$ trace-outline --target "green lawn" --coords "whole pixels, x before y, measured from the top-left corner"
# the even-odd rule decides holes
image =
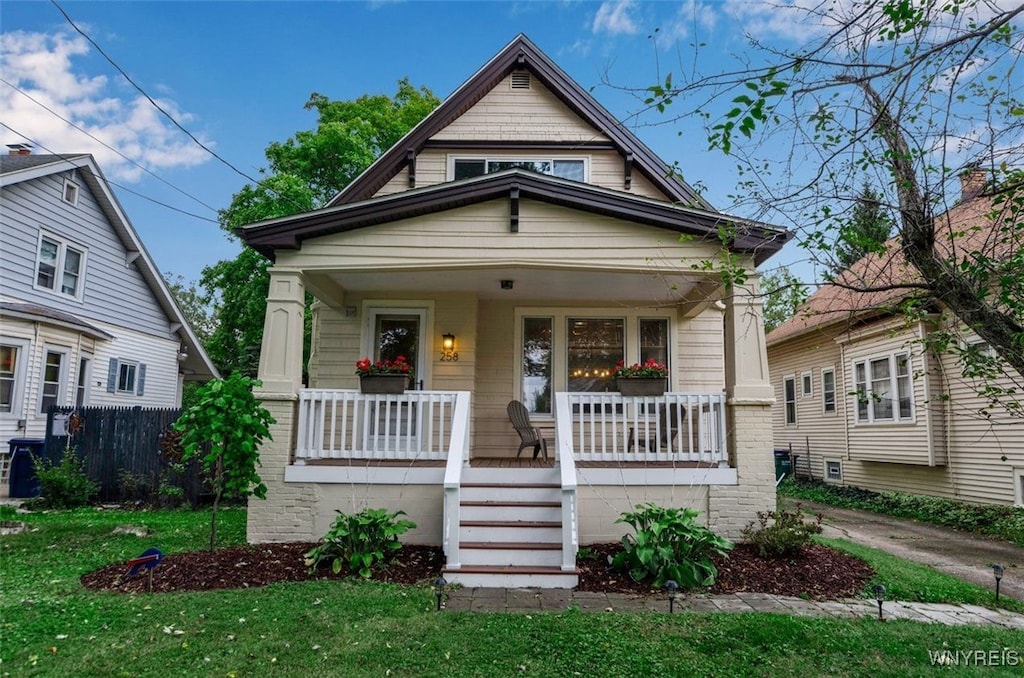
[[[907,622],[843,621],[767,615],[578,613],[510,614],[436,613],[431,591],[371,583],[310,582],[248,590],[133,596],[95,593],[82,590],[77,577],[95,567],[129,558],[156,544],[167,552],[200,548],[207,538],[208,514],[181,512],[142,513],[84,510],[25,516],[36,531],[0,538],[0,660],[0,674],[14,676],[313,676],[668,676],[691,675],[714,676],[903,676],[934,675],[927,652],[945,649],[1024,652],[1020,633],[990,629],[941,627]],[[244,513],[234,509],[219,522],[225,543],[240,543],[244,532]],[[111,536],[112,528],[125,523],[148,525],[151,537]],[[1019,675],[1020,666],[972,668],[965,675]]]

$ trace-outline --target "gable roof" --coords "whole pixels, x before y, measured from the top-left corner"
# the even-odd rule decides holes
[[[450,124],[474,105],[512,71],[525,69],[530,72],[573,112],[608,137],[621,155],[633,154],[633,166],[672,201],[706,210],[713,210],[712,206],[684,181],[676,176],[665,163],[538,48],[524,34],[520,34],[464,83],[425,118],[328,203],[331,207],[369,199],[404,167],[410,149],[418,154],[430,138]]]
[[[791,234],[786,230],[760,223],[735,218],[715,212],[686,207],[516,168],[491,174],[407,191],[248,225],[236,231],[248,245],[272,259],[276,249],[299,249],[303,240],[437,212],[497,199],[516,200],[526,198],[663,228],[704,238],[718,239],[718,226],[728,223],[736,227],[736,236],[729,246],[734,251],[752,254],[757,263],[761,263],[783,246]]]
[[[880,252],[865,255],[837,277],[834,283],[822,284],[792,316],[766,336],[767,345],[774,345],[795,337],[841,323],[853,324],[893,314],[900,303],[914,297],[933,297],[932,292],[915,286],[921,285],[922,280],[916,269],[905,259],[898,236],[887,240]],[[939,256],[948,260],[963,261],[977,251],[991,258],[1003,258],[1016,246],[1011,235],[1001,227],[1013,213],[1008,211],[1008,200],[1002,216],[993,217],[993,200],[983,195],[967,199],[935,219],[935,248]]]
[[[70,170],[78,170],[85,183],[89,187],[118,237],[128,252],[138,254],[135,264],[141,275],[170,322],[180,326],[176,333],[187,348],[188,357],[183,364],[196,378],[217,378],[219,374],[164,281],[155,264],[92,156],[88,154],[62,155],[14,155],[0,156],[0,188]]]

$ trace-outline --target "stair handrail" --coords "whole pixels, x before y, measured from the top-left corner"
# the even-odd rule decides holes
[[[460,492],[462,469],[469,461],[470,401],[471,394],[467,391],[457,391],[455,399],[452,420],[452,430],[447,457],[443,485],[444,490],[443,523],[443,547],[446,557],[446,569],[460,569],[459,556]]]
[[[579,546],[577,480],[577,474],[573,451],[571,406],[568,392],[556,393],[556,410],[555,414],[556,440],[555,459],[560,471],[562,515],[562,571],[576,571],[576,558]]]

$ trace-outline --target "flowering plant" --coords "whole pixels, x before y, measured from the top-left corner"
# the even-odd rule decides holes
[[[356,374],[360,376],[387,375],[406,375],[410,373],[411,367],[404,356],[397,356],[394,360],[372,361],[368,358],[364,358],[356,362]]]
[[[617,378],[624,378],[628,379],[637,378],[664,378],[668,376],[668,368],[651,358],[642,364],[636,363],[627,367],[622,359],[616,363],[616,368],[613,376]]]

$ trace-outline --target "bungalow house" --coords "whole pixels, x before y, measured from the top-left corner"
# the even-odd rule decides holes
[[[82,406],[179,407],[184,381],[213,379],[218,374],[176,303],[94,159],[89,155],[41,155],[23,146],[0,158],[0,393],[0,443],[6,453],[9,439],[43,439],[50,405]],[[0,478],[3,493],[7,491],[7,478]]]
[[[696,507],[715,530],[731,536],[775,502],[769,422],[771,399],[755,267],[785,244],[787,231],[720,214],[523,35],[519,35],[321,210],[245,226],[240,237],[273,261],[259,371],[261,398],[278,422],[260,456],[268,499],[250,504],[248,534],[250,541],[316,540],[326,532],[337,511],[381,506],[406,511],[417,524],[408,541],[444,545],[448,579],[467,585],[574,587],[578,545],[618,539],[626,530],[614,520],[640,502]],[[393,359],[401,355],[413,366],[409,387],[402,395],[361,394],[354,364],[362,358]],[[668,394],[649,397],[623,396],[615,389],[614,366],[652,359],[669,365]],[[520,444],[506,410],[511,400],[521,401],[552,452],[553,462],[516,457]],[[308,388],[301,383],[304,293],[315,296]],[[707,272],[702,262],[718,261],[726,248],[749,277],[726,290],[719,272]]]
[[[909,293],[898,285],[913,281],[915,275],[903,257],[895,240],[882,253],[866,255],[839,278],[840,285],[822,286],[794,316],[767,335],[769,363],[776,400],[773,423],[775,448],[793,450],[796,474],[877,491],[900,491],[980,503],[1024,504],[1024,420],[1001,407],[991,407],[978,390],[986,385],[981,378],[965,377],[957,352],[928,350],[928,338],[951,331],[961,343],[991,356],[989,347],[951,315],[939,299],[925,300],[926,315],[911,321],[894,309]],[[962,200],[938,219],[936,246],[946,258],[960,259],[979,251],[992,258],[1009,251],[1020,230],[999,228],[1005,222],[990,198],[978,194],[987,177],[977,172],[962,176]],[[1017,390],[1016,400],[1020,402],[1022,379],[1012,373],[988,384]]]

